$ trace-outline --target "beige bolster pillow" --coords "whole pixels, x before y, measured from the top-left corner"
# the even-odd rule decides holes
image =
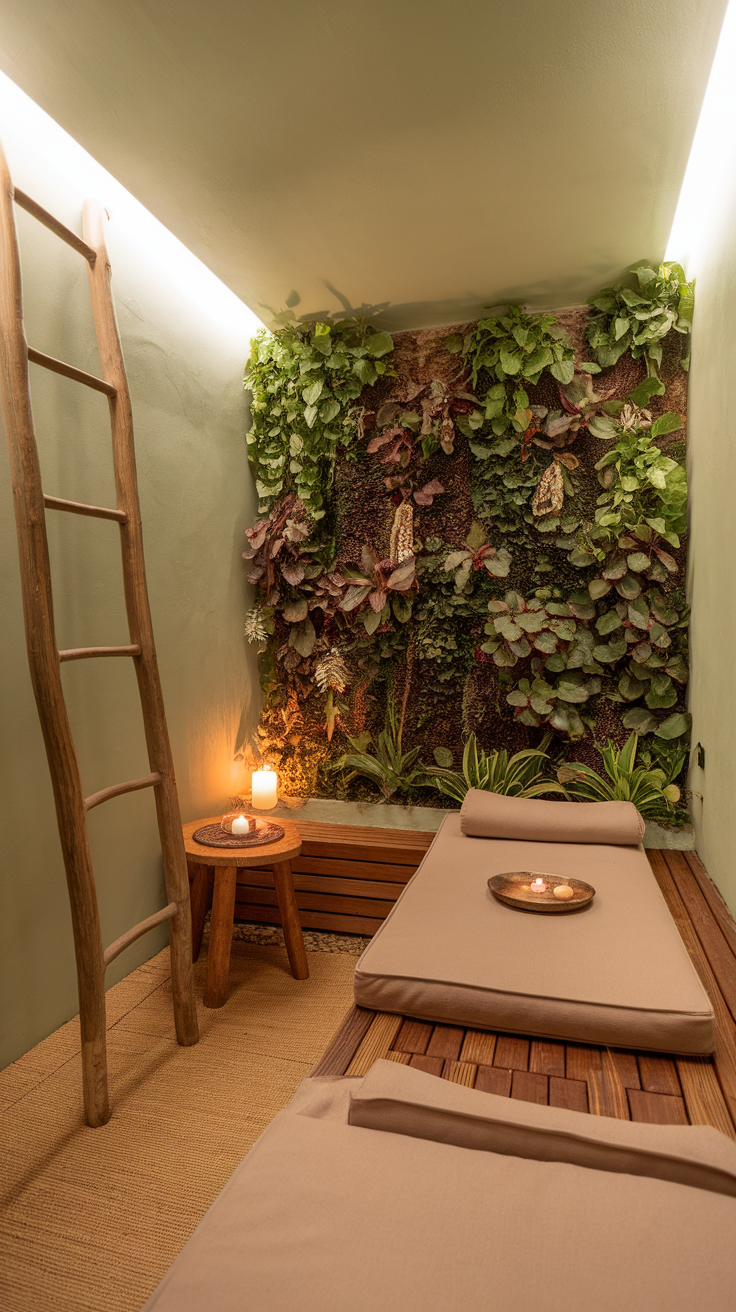
[[[623,801],[581,803],[548,801],[540,799],[511,797],[471,788],[466,795],[460,812],[462,833],[468,836],[533,841],[636,846],[642,841],[645,828],[644,820],[631,802]]]
[[[378,1060],[352,1095],[348,1123],[365,1128],[395,1133],[476,1150],[653,1178],[736,1197],[736,1143],[713,1128],[701,1126],[664,1126],[633,1122],[522,1102],[474,1090],[397,1063]]]

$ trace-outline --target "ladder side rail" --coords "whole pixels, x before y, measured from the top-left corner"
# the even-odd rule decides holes
[[[104,960],[97,897],[91,861],[80,772],[63,694],[54,622],[44,504],[29,385],[28,352],[23,320],[21,274],[14,210],[14,189],[4,156],[0,148],[0,384],[3,395],[18,540],[24,616],[30,673],[49,765],[69,893],[76,960],[80,1016],[85,1119],[92,1127],[104,1124],[110,1116],[107,1089]]]
[[[172,987],[177,1041],[185,1047],[198,1042],[198,1024],[194,1000],[189,885],[175,777],[156,654],[146,581],[130,397],[112,293],[110,265],[105,241],[103,211],[98,201],[86,200],[83,209],[83,237],[97,256],[88,266],[92,304],[103,378],[116,392],[109,399],[118,508],[128,516],[120,528],[124,589],[131,644],[141,647],[141,656],[134,659],[141,701],[150,768],[162,778],[154,789],[167,895],[179,908],[170,925]]]

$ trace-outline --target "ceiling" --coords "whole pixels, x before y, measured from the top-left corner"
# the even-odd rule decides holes
[[[293,302],[297,316],[369,305],[391,329],[462,321],[509,297],[539,306],[577,304],[639,257],[662,258],[727,0],[300,0],[0,0],[0,66],[264,319]]]

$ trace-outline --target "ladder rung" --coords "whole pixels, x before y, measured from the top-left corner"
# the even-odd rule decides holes
[[[16,187],[13,192],[16,203],[72,247],[93,265],[96,260],[96,251],[24,192]]]
[[[115,387],[94,375],[89,374],[75,367],[47,355],[29,346],[28,351],[29,360],[48,369],[101,392],[112,398],[116,397],[118,391]]]
[[[88,811],[107,800],[126,793],[157,785],[162,781],[161,773],[155,772],[145,777],[117,785],[101,790],[85,799],[85,810]]]
[[[93,647],[85,647],[73,649],[59,650],[59,658],[61,662],[81,659],[90,657],[135,656],[141,655],[141,649],[139,645],[129,645],[125,646]]]
[[[127,947],[138,938],[164,921],[173,918],[177,913],[178,908],[176,902],[171,902],[164,908],[138,924],[114,941],[104,952],[104,963],[106,967]]]
[[[99,507],[54,497],[44,494],[44,503],[47,509],[52,509],[90,516],[114,520],[122,524],[128,521],[127,512]]]

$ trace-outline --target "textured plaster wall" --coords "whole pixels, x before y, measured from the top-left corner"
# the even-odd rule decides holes
[[[220,808],[232,789],[231,763],[242,717],[250,714],[258,678],[241,636],[245,596],[240,541],[256,509],[243,438],[248,412],[240,379],[254,320],[252,314],[53,124],[2,79],[0,85],[2,136],[15,182],[77,231],[84,195],[97,193],[110,208],[109,240],[117,307],[132,393],[150,600],[184,820]],[[0,820],[3,858],[0,873],[0,1066],[51,1032],[77,1011],[75,969],[67,895],[45,755],[27,668],[12,502],[4,437],[0,449]],[[108,522],[49,512],[48,522],[59,647],[128,642],[116,525]],[[53,495],[105,505],[115,505],[106,400],[94,393],[31,365],[34,407],[45,490]],[[66,664],[63,677],[86,792],[148,772],[133,664],[109,660]],[[108,802],[89,816],[104,943],[163,905],[163,878],[152,794],[148,790]],[[99,372],[84,261],[18,210],[25,287],[27,336],[34,346],[93,372]],[[161,948],[168,936],[164,925],[130,947],[107,971],[109,986]]]
[[[736,483],[736,87],[733,78],[733,60],[736,49],[736,11],[731,4],[697,134],[670,245],[673,257],[679,250],[685,257],[689,276],[696,276],[696,306],[689,399],[689,438],[691,529],[689,557],[692,610],[692,667],[690,689],[694,744],[700,742],[705,750],[705,769],[700,769],[693,753],[690,783],[697,849],[732,910],[736,912],[736,681],[733,673],[736,647],[736,607],[734,603],[734,559],[736,555],[736,522],[734,494]]]

